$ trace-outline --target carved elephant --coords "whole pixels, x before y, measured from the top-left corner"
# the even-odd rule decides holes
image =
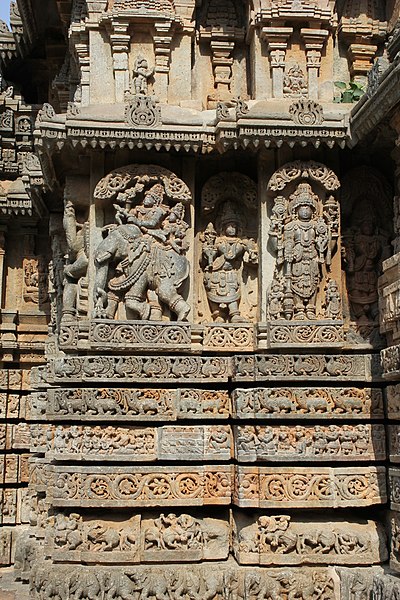
[[[139,227],[131,224],[108,227],[108,235],[99,245],[95,253],[95,262],[97,270],[95,284],[95,316],[114,319],[119,301],[124,300],[129,318],[148,320],[152,318],[151,311],[151,304],[147,301],[149,292],[154,292],[159,302],[169,308],[172,313],[176,315],[178,321],[185,321],[190,311],[190,307],[178,292],[183,283],[189,277],[189,264],[187,258],[172,249],[164,247],[153,239],[143,235]],[[110,266],[114,266],[122,274],[108,281]]]

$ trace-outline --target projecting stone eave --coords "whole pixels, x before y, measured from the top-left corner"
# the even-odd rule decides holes
[[[350,128],[351,136],[350,147],[354,147],[360,142],[364,140],[382,121],[388,117],[400,102],[400,62],[396,59],[383,74],[375,90],[369,95],[365,94],[359,102],[353,109],[350,116]]]
[[[129,104],[97,105],[81,108],[76,105],[71,106],[67,114],[56,114],[37,123],[35,138],[37,147],[62,151],[65,145],[70,147],[115,148],[170,150],[203,153],[241,148],[255,151],[262,147],[280,147],[285,143],[292,147],[296,145],[306,146],[310,144],[316,147],[324,144],[331,148],[336,144],[343,148],[349,141],[348,116],[347,107],[331,103],[320,104],[304,99],[252,101],[231,107],[219,105],[216,110],[199,111],[168,105],[157,105],[159,119],[153,126],[148,127],[137,125],[128,119]]]

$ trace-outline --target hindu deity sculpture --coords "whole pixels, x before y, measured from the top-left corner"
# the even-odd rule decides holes
[[[272,216],[270,234],[273,247],[277,255],[275,275],[271,287],[271,292],[277,288],[277,282],[283,282],[283,312],[285,319],[312,320],[317,319],[316,308],[317,295],[320,289],[324,273],[323,269],[329,272],[334,244],[330,223],[325,214],[321,209],[321,203],[318,196],[314,193],[309,183],[303,182],[297,185],[295,192],[289,197],[286,211],[274,211]],[[284,202],[281,196],[278,200],[279,207]]]
[[[201,262],[203,269],[204,284],[212,315],[213,320],[221,322],[227,321],[234,323],[242,322],[248,320],[240,313],[240,304],[242,292],[242,273],[243,265],[258,265],[257,245],[254,239],[243,237],[242,228],[245,219],[239,210],[237,204],[231,200],[227,200],[220,205],[216,224],[217,232],[211,222],[204,231]]]

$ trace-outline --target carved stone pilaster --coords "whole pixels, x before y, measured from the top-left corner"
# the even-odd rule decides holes
[[[129,23],[127,22],[119,22],[113,22],[113,32],[110,37],[113,56],[113,64],[115,84],[115,96],[116,102],[122,102],[124,98],[124,92],[129,86],[129,77],[128,56],[130,39],[130,35],[127,34]]]
[[[305,46],[306,52],[308,76],[308,87],[309,97],[315,100],[318,100],[318,81],[321,62],[321,54],[329,35],[328,30],[323,30],[311,29],[301,29],[301,36]]]
[[[270,60],[272,76],[272,89],[273,97],[278,98],[283,97],[283,87],[286,53],[288,45],[288,41],[293,32],[293,28],[289,27],[263,27],[261,31],[261,36],[267,43]]]

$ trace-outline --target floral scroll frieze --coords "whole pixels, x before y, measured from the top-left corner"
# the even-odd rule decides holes
[[[282,354],[267,354],[251,356],[239,355],[234,357],[235,365],[234,381],[261,381],[266,378],[272,378],[282,380],[291,379],[295,376],[297,380],[315,381],[333,378],[337,380],[352,380],[364,382],[375,378],[379,379],[380,370],[373,356],[369,355],[319,355],[297,354],[290,355]]]
[[[191,382],[204,381],[227,381],[231,373],[231,359],[226,357],[170,356],[166,357],[160,356],[87,356],[83,357],[66,357],[50,362],[50,367],[47,373],[48,382],[69,383],[87,381],[96,381],[103,382],[107,380],[125,381],[130,382],[150,379],[154,382],[177,381],[187,381]]]
[[[127,467],[64,467],[58,466],[53,468],[52,483],[49,493],[53,506],[70,506],[111,508],[174,506],[229,505],[231,501],[232,479],[232,467],[227,466],[175,467],[151,467],[138,467],[134,469]]]
[[[120,323],[113,321],[101,321],[92,321],[89,333],[89,340],[94,349],[113,348],[117,348],[124,345],[137,349],[144,349],[155,348],[159,349],[163,347],[181,349],[189,348],[191,341],[191,330],[189,325],[172,323],[147,323],[144,325],[137,323]]]
[[[315,469],[296,467],[285,468],[261,467],[257,468],[239,466],[237,470],[234,497],[234,504],[240,507],[257,508],[322,508],[362,506],[370,506],[376,504],[383,504],[387,501],[386,494],[386,472],[384,467],[379,467],[319,468]]]

